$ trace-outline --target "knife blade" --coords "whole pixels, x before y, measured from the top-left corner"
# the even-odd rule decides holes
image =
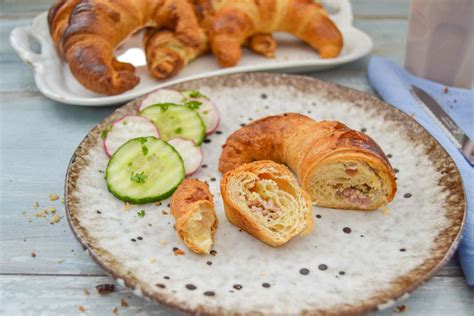
[[[432,118],[448,136],[454,145],[459,149],[461,153],[471,166],[474,166],[474,143],[467,135],[451,118],[435,99],[422,89],[412,85],[410,91],[417,101],[425,108]]]

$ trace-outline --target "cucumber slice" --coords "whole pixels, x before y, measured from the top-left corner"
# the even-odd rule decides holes
[[[148,107],[139,114],[149,119],[153,122],[160,132],[160,138],[166,141],[178,137],[192,140],[197,145],[201,144],[205,136],[205,126],[201,118],[198,113],[184,106],[174,104],[165,104],[159,104]]]
[[[119,148],[112,156],[107,166],[105,177],[108,189],[114,196],[123,201],[135,204],[143,204],[158,201],[169,197],[183,180],[185,176],[184,162],[176,150],[170,145],[165,142],[154,137],[141,137],[130,140]]]

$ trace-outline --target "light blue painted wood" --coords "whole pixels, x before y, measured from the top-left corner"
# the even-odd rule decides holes
[[[50,193],[63,194],[64,175],[71,155],[78,144],[91,128],[112,112],[114,108],[91,108],[67,106],[44,98],[38,92],[34,84],[33,77],[27,66],[23,65],[8,43],[8,36],[13,27],[29,24],[31,17],[47,9],[52,0],[0,0],[0,267],[0,288],[2,292],[0,304],[0,314],[11,315],[5,307],[21,307],[25,315],[35,315],[41,312],[52,314],[77,314],[79,305],[86,307],[90,315],[111,313],[116,306],[122,315],[175,315],[179,314],[161,306],[140,299],[124,290],[102,298],[94,293],[93,287],[100,283],[111,282],[84,252],[70,231],[64,218],[57,225],[51,225],[43,219],[33,217],[30,223],[31,214],[46,207],[56,207],[59,215],[64,216],[64,208],[60,201],[52,202],[47,198]],[[373,53],[391,58],[401,64],[404,58],[407,24],[408,0],[354,0],[355,24],[372,36],[375,45]],[[458,261],[452,260],[447,266],[440,270],[437,276],[414,292],[405,303],[407,310],[406,315],[428,314],[433,315],[468,315],[474,308],[474,292],[465,285]],[[359,61],[330,70],[309,75],[365,91],[372,92],[366,78],[367,57]],[[129,304],[128,308],[120,307],[120,298],[125,298]],[[33,206],[37,200],[42,206],[36,211]],[[388,310],[379,315],[393,314],[392,309]],[[84,295],[83,288],[89,289],[90,295]],[[30,256],[34,250],[36,257]]]
[[[65,276],[61,277],[35,276],[0,276],[0,287],[5,290],[4,302],[0,306],[0,314],[9,315],[65,315],[79,315],[79,305],[88,312],[80,315],[115,315],[111,312],[116,306],[120,315],[134,315],[138,316],[159,315],[184,315],[184,314],[136,297],[125,289],[117,288],[116,292],[103,296],[98,295],[94,287],[99,284],[114,282],[109,277],[77,277]],[[424,315],[437,316],[455,315],[460,316],[470,316],[474,307],[474,291],[468,289],[462,278],[442,278],[436,277],[427,284],[422,285],[412,296],[394,306],[405,306],[406,311],[399,315],[414,316]],[[396,315],[392,307],[383,312],[371,313],[371,315]],[[121,307],[121,299],[125,299],[129,306]],[[88,291],[90,295],[85,295],[84,288]]]

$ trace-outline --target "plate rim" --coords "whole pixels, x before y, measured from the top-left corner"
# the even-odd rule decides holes
[[[462,212],[462,218],[459,224],[459,229],[441,258],[425,273],[389,297],[379,300],[371,298],[377,302],[370,304],[361,303],[357,306],[349,305],[350,306],[341,305],[341,310],[333,311],[324,310],[324,314],[334,314],[355,315],[387,308],[392,306],[406,297],[423,283],[432,278],[439,269],[452,258],[460,242],[467,214],[467,207],[464,183],[459,170],[452,158],[442,145],[419,123],[406,113],[368,93],[308,76],[259,72],[253,73],[241,73],[225,75],[225,78],[236,78],[255,77],[262,81],[266,80],[271,77],[278,77],[282,80],[290,80],[305,81],[309,84],[317,83],[339,91],[344,90],[348,93],[354,93],[361,98],[366,98],[387,108],[420,128],[425,132],[448,160],[453,167],[452,171],[458,179],[461,186],[461,201],[464,205]],[[89,141],[95,141],[93,136],[100,131],[100,126],[108,124],[114,117],[121,115],[120,111],[127,107],[140,101],[145,95],[121,106],[93,127],[81,141],[74,151],[67,168],[64,187],[64,202],[67,221],[75,237],[98,266],[117,282],[123,281],[123,285],[137,295],[157,303],[188,313],[197,313],[206,315],[231,314],[236,313],[240,315],[240,311],[221,310],[216,307],[207,308],[199,304],[194,310],[181,302],[167,300],[168,295],[151,295],[142,290],[139,286],[125,276],[121,275],[106,265],[81,233],[74,225],[70,207],[71,197],[70,199],[71,174],[72,168],[78,158],[78,154],[84,145],[87,145]],[[186,83],[210,80],[216,77],[207,77],[187,81],[172,86],[180,86]],[[426,260],[403,276],[411,274],[419,266],[425,264]],[[254,311],[265,315],[265,312]],[[312,313],[312,311],[305,311],[300,312]],[[313,311],[319,313],[321,311]]]

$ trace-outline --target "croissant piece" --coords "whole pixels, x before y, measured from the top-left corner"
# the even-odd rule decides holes
[[[144,40],[144,44],[147,62],[148,67],[153,76],[159,79],[166,79],[175,76],[182,70],[184,66],[188,64],[199,56],[207,52],[209,48],[207,38],[204,32],[200,33],[201,40],[199,46],[190,46],[180,40],[173,32],[166,30],[162,30],[155,28],[149,28],[145,33]],[[276,48],[276,42],[271,34],[257,34],[249,38],[246,44],[254,52],[269,58],[274,57]]]
[[[297,235],[304,235],[310,232],[313,227],[312,209],[310,196],[300,187],[290,170],[283,165],[270,161],[260,161],[242,165],[226,173],[221,182],[221,192],[224,204],[225,214],[230,222],[267,244],[273,246],[281,246]]]
[[[352,130],[342,123],[327,121],[317,122],[306,116],[294,113],[288,113],[281,115],[271,116],[255,121],[231,134],[223,147],[219,164],[219,170],[224,173],[246,163],[258,160],[271,160],[285,164],[295,172],[302,186],[309,194],[313,202],[318,206],[331,208],[365,210],[373,210],[385,205],[393,200],[397,189],[394,172],[387,158],[379,146],[368,136],[360,132]]]
[[[211,249],[218,222],[214,209],[214,205],[212,195],[207,184],[195,179],[185,179],[172,196],[170,206],[171,213],[175,219],[175,226],[179,236],[184,242],[186,246],[196,253],[204,254],[208,254]]]
[[[145,0],[141,1],[127,0],[118,1],[110,0],[57,0],[49,10],[48,20],[51,36],[60,53],[68,64],[72,73],[79,82],[87,88],[96,92],[109,95],[119,94],[134,87],[139,82],[139,78],[134,74],[134,67],[130,64],[118,62],[113,53],[114,49],[130,35],[147,26],[164,27],[176,31],[177,38],[188,46],[198,46],[201,40],[200,35],[201,30],[194,12],[193,6],[187,0],[167,0],[159,1]]]
[[[208,50],[207,46],[209,46],[218,59],[220,65],[226,67],[236,65],[241,58],[241,45],[248,45],[251,50],[266,57],[275,57],[276,42],[270,33],[277,31],[284,31],[289,32],[306,42],[318,52],[321,58],[329,58],[337,56],[341,51],[343,44],[343,38],[336,26],[331,20],[322,6],[311,0],[241,0],[237,1],[225,0],[196,0],[195,5],[195,12],[202,27],[206,32],[206,37],[200,48],[190,47],[165,31],[156,31],[156,36],[147,42],[153,49],[147,49],[147,59],[149,64],[154,64],[151,68],[154,76],[161,79],[171,77],[180,71],[182,67]],[[155,44],[155,39],[159,44]],[[202,47],[206,47],[203,52]]]
[[[211,20],[211,25],[208,31],[210,39],[212,51],[216,56],[220,65],[224,67],[233,66],[241,59],[241,45],[252,35],[260,33],[272,33],[276,31],[289,32],[307,43],[314,49],[319,52],[321,58],[329,58],[337,56],[342,49],[343,41],[341,33],[329,17],[323,7],[312,0],[243,0],[239,1],[211,1],[214,7],[215,14]]]

